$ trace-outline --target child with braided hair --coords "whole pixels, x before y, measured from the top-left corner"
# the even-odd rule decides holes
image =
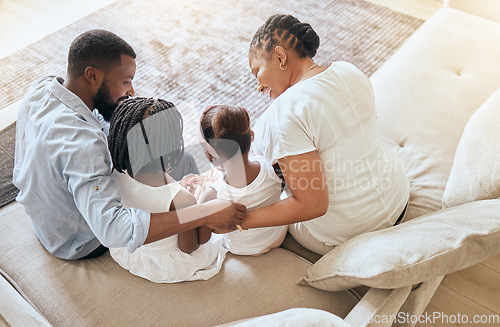
[[[110,121],[109,146],[114,168],[113,176],[120,188],[122,204],[126,207],[133,207],[152,212],[167,212],[196,204],[195,198],[168,174],[181,162],[184,152],[184,145],[182,136],[183,122],[181,115],[172,103],[159,99],[137,97],[125,101],[117,108]],[[203,226],[139,247],[134,253],[130,253],[124,248],[110,248],[110,254],[121,266],[134,274],[152,281],[168,283],[192,280],[207,280],[219,272],[227,251],[223,245],[223,235],[212,235],[210,228]]]
[[[221,176],[212,183],[208,184],[198,200],[202,203],[216,198],[227,200],[245,205],[250,210],[270,205],[280,200],[282,182],[280,178],[276,175],[270,163],[262,157],[249,158],[250,146],[253,139],[253,132],[250,128],[250,119],[247,111],[243,108],[225,105],[218,105],[205,108],[200,119],[199,140],[209,161],[222,172]],[[235,231],[225,234],[226,246],[231,253],[241,255],[260,255],[282,244],[287,232],[288,226],[276,226],[247,230]]]

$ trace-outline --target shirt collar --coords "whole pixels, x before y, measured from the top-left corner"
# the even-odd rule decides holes
[[[58,99],[69,108],[77,113],[83,117],[83,119],[101,129],[102,128],[101,124],[98,120],[93,113],[81,99],[76,95],[63,86],[64,79],[60,77],[52,76],[52,80],[48,86],[48,90]]]

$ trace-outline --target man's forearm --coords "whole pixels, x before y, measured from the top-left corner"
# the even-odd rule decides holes
[[[203,226],[204,222],[203,215],[201,215],[202,211],[198,206],[194,206],[183,209],[161,213],[152,213],[151,215],[148,235],[144,243],[145,244],[151,243],[167,237],[175,235],[188,230]],[[179,221],[179,215],[186,215],[193,218],[192,220],[181,224]]]
[[[197,227],[206,226],[212,229],[225,230],[235,230],[237,225],[242,223],[245,216],[245,206],[221,200],[213,200],[202,204],[198,204],[177,210],[163,213],[151,214],[149,232],[145,244],[153,242]]]

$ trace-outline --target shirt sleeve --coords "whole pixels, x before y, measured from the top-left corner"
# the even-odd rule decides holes
[[[126,247],[129,252],[133,252],[143,244],[148,234],[150,221],[150,213],[139,209],[128,209],[122,206],[120,197],[119,188],[111,174],[111,160],[106,141],[106,137],[100,130],[90,129],[86,126],[76,126],[74,136],[65,144],[63,149],[59,149],[59,157],[57,171],[62,171],[62,177],[72,195],[76,206],[92,231],[102,244],[108,247]]]
[[[282,94],[262,115],[258,120],[254,126],[255,138],[253,148],[256,154],[264,157],[274,165],[279,158],[306,153],[316,149],[315,140],[317,130],[315,130],[316,123],[312,116],[315,108],[298,97]]]
[[[309,107],[303,104],[292,100],[288,105],[290,106],[283,118],[279,120],[278,141],[280,145],[280,152],[275,159],[280,159],[284,157],[302,154],[315,150],[316,148],[315,144],[314,127],[308,118],[307,111]]]

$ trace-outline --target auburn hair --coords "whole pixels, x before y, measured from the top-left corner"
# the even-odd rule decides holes
[[[203,136],[208,143],[215,149],[218,154],[222,155],[228,159],[235,155],[238,149],[244,154],[249,152],[251,143],[250,117],[246,109],[239,107],[227,105],[215,105],[205,109],[200,119],[200,123]],[[230,140],[235,142],[225,142],[221,140]]]

